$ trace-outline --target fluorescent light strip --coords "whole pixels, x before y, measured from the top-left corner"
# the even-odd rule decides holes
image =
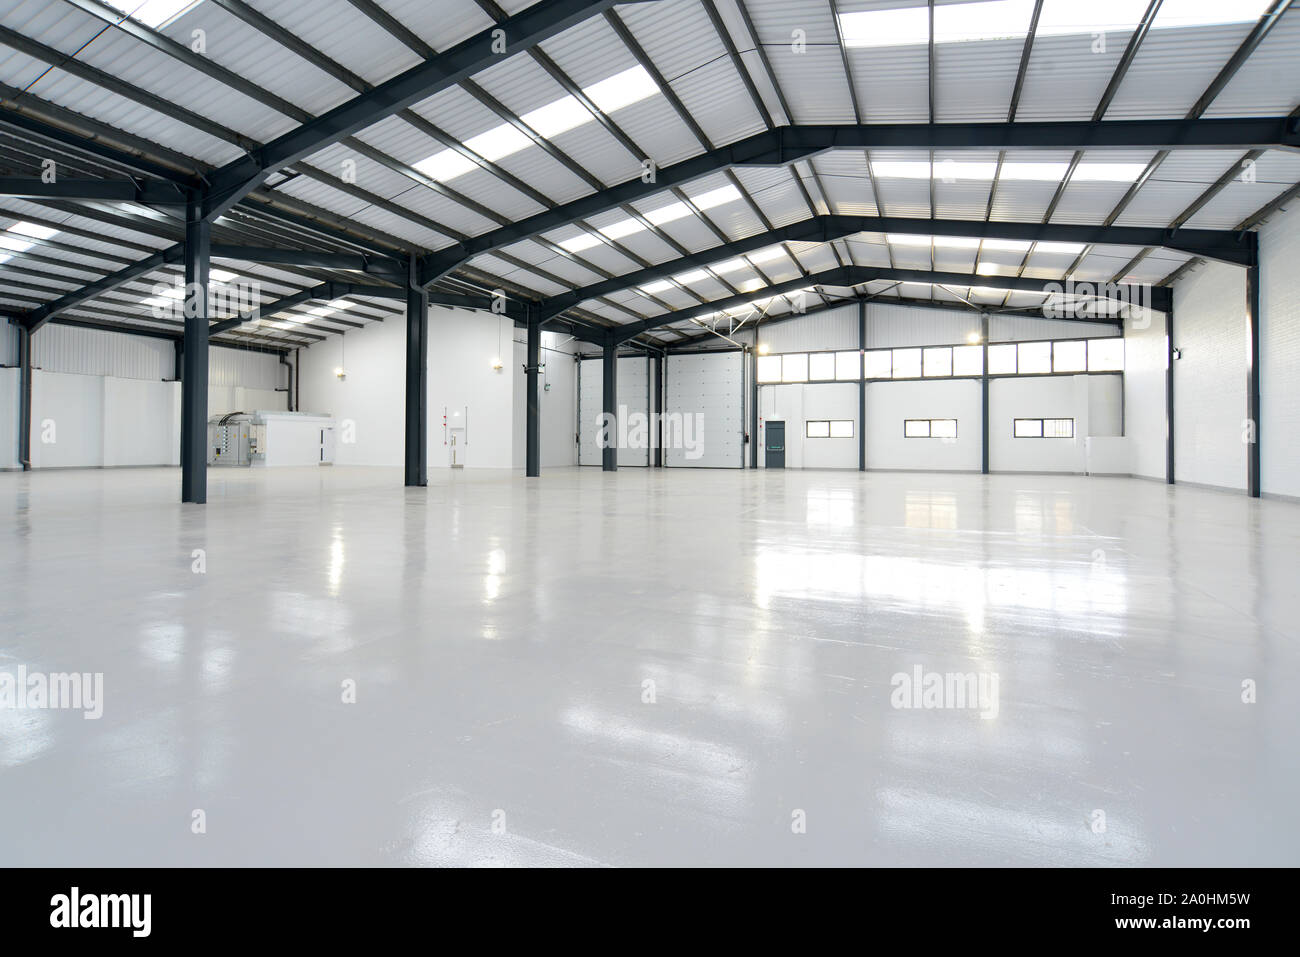
[[[583,89],[584,95],[592,101],[602,113],[608,115],[661,92],[646,70],[638,65]],[[596,120],[594,115],[573,96],[565,97],[524,114],[519,119],[545,139],[549,139]],[[492,163],[532,146],[534,141],[508,122],[463,141],[466,147]],[[445,183],[476,169],[478,165],[455,150],[445,149],[414,164],[414,168],[433,179]]]

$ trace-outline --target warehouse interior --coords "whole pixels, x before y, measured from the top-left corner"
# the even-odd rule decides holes
[[[7,863],[26,865],[1278,866],[1300,861],[1295,711],[1284,690],[1300,676],[1300,274],[1300,15],[1289,0],[315,0],[0,0],[0,806]]]

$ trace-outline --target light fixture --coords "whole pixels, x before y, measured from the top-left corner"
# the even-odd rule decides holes
[[[972,345],[976,345],[981,344],[982,338],[980,333],[972,331],[967,337],[967,342]]]
[[[758,351],[760,355],[766,355],[769,353],[770,349],[767,343],[760,343],[758,347]]]
[[[335,368],[335,375],[341,381],[346,380],[345,361],[345,335],[340,332],[340,366]]]
[[[492,367],[495,371],[500,372],[503,368],[503,364],[502,360],[499,356],[493,358],[492,363]]]
[[[338,379],[342,380],[346,379],[346,374],[345,370],[341,367],[336,367],[334,373]]]

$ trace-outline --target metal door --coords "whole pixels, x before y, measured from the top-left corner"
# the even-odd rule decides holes
[[[765,444],[765,467],[783,469],[785,465],[785,422],[769,420],[764,424]]]

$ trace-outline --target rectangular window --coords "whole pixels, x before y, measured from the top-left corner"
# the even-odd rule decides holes
[[[952,375],[953,361],[952,349],[948,347],[940,348],[925,348],[923,355],[923,376],[928,377],[947,377]]]
[[[807,420],[805,424],[805,437],[810,438],[852,438],[854,434],[854,420]]]
[[[921,378],[922,366],[922,350],[918,348],[912,349],[893,349],[893,378],[897,379],[906,378]]]
[[[1074,418],[1050,418],[1048,419],[1015,419],[1013,423],[1013,435],[1017,438],[1074,438]]]
[[[1070,372],[1085,372],[1087,363],[1086,358],[1087,342],[1081,341],[1062,341],[1053,343],[1053,371],[1057,373]]]
[[[1022,375],[1050,373],[1052,369],[1052,342],[1024,342],[1019,344],[1018,359],[1018,373]]]
[[[757,371],[757,381],[761,384],[781,382],[782,357],[778,355],[758,356]]]
[[[850,352],[839,352],[835,354],[835,378],[842,381],[846,380],[857,381],[861,376],[861,354],[855,350]]]
[[[957,419],[910,419],[904,421],[904,434],[906,438],[934,438],[955,439],[957,435]]]
[[[890,379],[893,374],[893,358],[891,349],[865,352],[865,379]]]
[[[808,356],[805,352],[796,354],[787,354],[782,356],[782,383],[793,383],[806,382],[808,378]]]
[[[836,362],[834,353],[811,353],[808,357],[808,377],[810,381],[830,381],[835,379],[835,370]]]
[[[1124,340],[1119,337],[1092,339],[1088,341],[1088,371],[1092,372],[1107,371],[1124,371]]]
[[[1017,348],[1015,344],[999,344],[988,346],[988,363],[990,375],[1014,375],[1017,371]]]
[[[952,365],[953,376],[977,376],[983,374],[983,346],[959,346],[952,349],[953,359]]]

